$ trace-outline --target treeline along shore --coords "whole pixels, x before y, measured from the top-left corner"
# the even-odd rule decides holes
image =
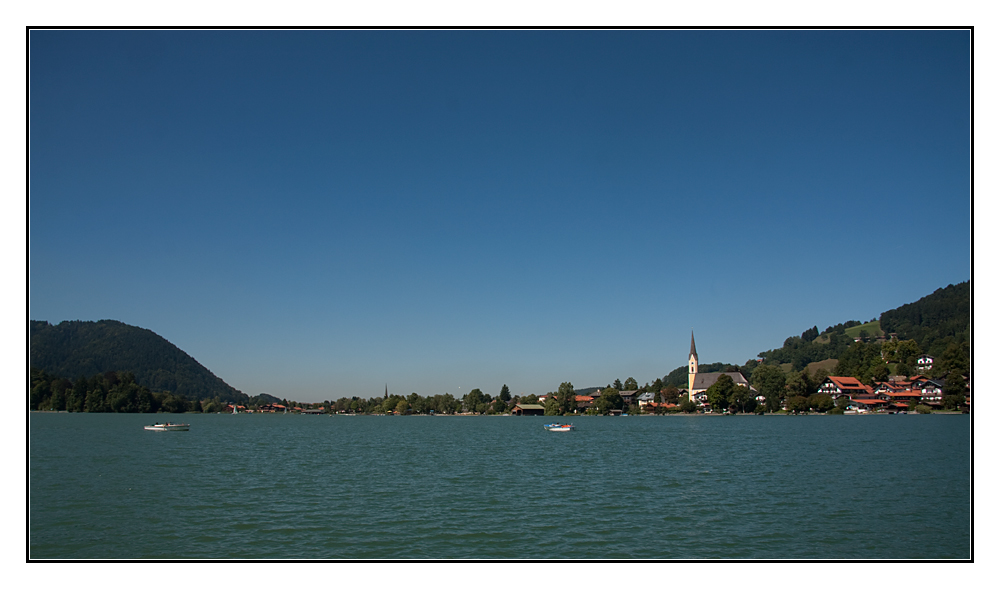
[[[968,411],[971,406],[971,290],[969,281],[941,288],[915,302],[885,312],[867,322],[849,321],[820,330],[815,326],[785,340],[783,347],[765,351],[743,363],[698,364],[693,335],[690,362],[642,386],[632,377],[603,386],[578,390],[568,381],[549,393],[513,395],[505,383],[495,397],[476,388],[458,399],[447,393],[422,396],[415,392],[405,395],[384,393],[373,397],[346,396],[317,403],[296,402],[266,394],[251,397],[229,386],[182,351],[153,332],[110,320],[94,322],[68,321],[53,326],[43,321],[29,321],[29,411],[156,413],[207,412],[287,412],[414,415],[587,414],[591,415],[701,413],[803,413]],[[693,372],[705,377],[694,383]]]
[[[569,382],[563,382],[555,392],[544,395],[513,396],[505,384],[495,398],[475,388],[459,400],[447,393],[424,397],[415,393],[405,396],[385,393],[382,397],[364,398],[355,397],[312,403],[254,397],[245,405],[225,404],[218,399],[192,400],[166,392],[153,392],[136,382],[130,373],[108,373],[72,381],[47,375],[44,371],[32,371],[32,387],[29,402],[29,410],[101,413],[274,413],[400,415],[598,415],[647,414],[660,415],[683,414],[842,414],[856,408],[848,394],[834,400],[831,394],[818,392],[806,396],[794,394],[779,372],[765,367],[752,379],[759,389],[738,385],[725,374],[707,391],[706,400],[688,399],[688,392],[669,384],[656,390],[653,384],[629,390],[619,380],[600,391],[588,389],[579,394]],[[892,409],[919,413],[969,411],[970,403],[964,381],[952,378],[949,382],[957,390],[947,390],[942,402],[922,405],[917,397],[907,406]],[[798,383],[810,380],[808,374],[796,373],[791,379]],[[630,377],[625,383],[636,382]]]

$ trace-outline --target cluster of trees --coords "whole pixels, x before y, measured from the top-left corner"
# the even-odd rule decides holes
[[[655,412],[659,414],[685,409],[683,404],[668,410],[666,404],[677,404],[680,400],[680,390],[674,385],[663,385],[660,378],[654,383],[639,388],[633,378],[628,378],[624,383],[616,379],[615,383],[607,386],[596,395],[588,389],[587,394],[594,397],[593,403],[586,409],[586,414],[595,415],[607,415],[614,411],[620,411],[628,413],[638,413],[639,407],[634,403],[628,406],[620,393],[626,391],[654,392]],[[580,409],[575,397],[580,393],[574,390],[572,383],[563,382],[557,391],[548,395],[545,405],[545,415],[564,415],[576,412]],[[689,403],[691,412],[695,410],[694,403]]]
[[[706,392],[708,402],[713,411],[719,412],[730,410],[746,413],[756,410],[757,403],[751,389],[736,384],[730,376],[723,374]]]
[[[547,394],[545,405],[545,415],[563,415],[575,412],[578,406],[576,399],[577,394],[572,383],[568,382],[561,383],[556,392]]]
[[[509,412],[518,402],[537,403],[537,396],[532,395],[524,398],[512,396],[508,387],[505,383],[495,398],[477,388],[472,390],[459,400],[450,394],[441,394],[425,397],[412,393],[406,396],[385,393],[382,398],[375,397],[367,399],[357,397],[341,398],[335,401],[324,401],[323,406],[328,412],[343,413],[453,414],[463,412],[482,414],[497,414]]]
[[[783,402],[787,399],[789,410],[795,412],[812,410],[826,412],[836,407],[830,395],[815,393],[815,390],[826,376],[825,371],[812,377],[807,370],[795,373],[787,374],[780,368],[772,365],[760,365],[753,373],[751,384],[757,392],[755,393],[746,387],[736,384],[730,376],[723,374],[706,392],[707,400],[713,412],[752,413],[774,412],[780,410]],[[687,407],[682,406],[682,410],[694,411],[693,403]],[[761,403],[757,399],[757,395],[765,397]]]
[[[758,380],[771,383],[763,386],[772,393],[763,393],[768,399],[764,406],[767,411],[774,410],[786,396],[794,407],[805,407],[817,410],[830,405],[831,401],[814,396],[816,388],[829,374],[854,377],[866,384],[887,380],[890,375],[912,376],[917,373],[916,358],[925,352],[935,357],[933,368],[927,376],[938,379],[950,379],[951,405],[965,392],[958,384],[962,375],[969,376],[971,366],[970,341],[970,283],[966,281],[957,285],[950,285],[914,302],[883,313],[878,320],[881,331],[897,336],[883,342],[875,340],[863,330],[857,334],[858,341],[846,331],[864,324],[859,321],[849,321],[828,327],[821,333],[815,325],[799,335],[787,338],[781,348],[764,351],[759,354],[760,361],[749,360],[742,365],[717,363],[700,365],[700,372],[740,372],[761,392]],[[687,365],[676,368],[656,384],[672,384],[679,387],[687,387]],[[811,374],[807,367],[811,363],[834,359],[838,362],[830,374],[822,368]],[[792,366],[787,375],[780,365]],[[716,404],[724,404],[720,396]]]
[[[956,285],[950,285],[916,301],[882,313],[878,321],[879,329],[886,334],[895,334],[900,346],[881,350],[888,364],[898,364],[897,374],[910,375],[914,374],[916,357],[925,352],[935,357],[948,353],[955,356],[964,350],[967,362],[971,330],[970,313],[970,283],[967,281]],[[852,349],[856,341],[845,331],[863,323],[853,320],[826,328],[821,334],[815,326],[804,331],[801,335],[787,338],[781,348],[764,351],[758,355],[765,364],[792,364],[792,371],[799,372],[810,363],[830,359],[841,359],[850,371],[864,375],[865,369],[859,369],[873,354],[868,350]],[[877,345],[863,329],[858,335],[862,343]],[[678,376],[683,376],[685,367],[677,368]],[[840,370],[841,376],[856,376]]]
[[[832,398],[826,394],[815,392],[829,374],[822,368],[812,375],[807,369],[786,374],[779,366],[762,364],[754,371],[751,381],[752,385],[765,400],[752,409],[757,412],[773,412],[780,409],[783,402],[787,400],[788,409],[794,413],[812,410],[821,412],[825,412],[838,409]],[[847,404],[847,399],[841,399],[840,413]]]
[[[787,401],[788,410],[794,412],[816,411],[842,413],[848,402],[847,398],[842,397],[835,402],[829,395],[815,392],[829,374],[822,368],[811,375],[807,368],[798,372],[786,373],[778,366],[762,364],[753,373],[751,384],[766,400],[753,410],[760,412],[766,411],[771,412],[779,410],[783,402]],[[964,406],[966,386],[962,371],[953,369],[948,374],[943,391],[942,403],[945,409],[957,409]],[[855,358],[865,357],[868,352],[858,350],[851,355]],[[728,408],[733,411],[732,403],[734,399],[730,399],[730,406],[719,405],[720,409]],[[869,345],[859,341],[856,345],[860,348]],[[915,400],[911,405],[910,410],[914,410],[916,406]],[[876,357],[870,361],[876,364],[880,361]],[[842,376],[853,376],[851,373]],[[709,395],[710,404],[713,398]]]
[[[792,364],[792,371],[800,371],[810,363],[838,357],[846,351],[854,342],[854,338],[845,333],[845,329],[861,324],[857,320],[828,327],[821,335],[815,325],[798,336],[788,337],[781,348],[764,351],[757,355],[767,364]],[[826,336],[821,339],[820,335]]]
[[[883,343],[875,342],[856,342],[840,356],[833,374],[837,376],[849,376],[854,377],[866,384],[886,381],[891,374],[906,376],[911,376],[917,373],[915,366],[917,357],[924,353],[915,340],[901,340],[893,339]],[[969,374],[971,365],[968,343],[962,342],[951,342],[935,360],[931,371],[925,375],[931,378],[941,379],[953,374],[960,376]]]
[[[912,339],[925,352],[936,357],[943,354],[952,345],[959,345],[970,342],[971,330],[971,286],[969,280],[961,283],[937,289],[935,292],[916,301],[885,312],[880,317],[880,326],[887,333],[896,333],[899,340]]]
[[[413,393],[406,397],[386,394],[383,398],[361,399],[357,397],[339,399],[333,402],[325,401],[323,405],[329,412],[422,414],[436,413],[441,414],[452,414],[462,412],[487,415],[509,413],[518,404],[539,404],[538,395],[512,396],[508,387],[505,383],[495,398],[476,387],[460,399],[456,399],[449,394],[424,397]],[[576,391],[572,383],[563,381],[555,392],[549,392],[543,405],[546,415],[553,416],[571,414],[578,411],[577,395],[584,394],[592,395],[595,390]],[[595,399],[592,407],[587,410],[592,414],[607,414],[614,410],[637,412],[638,408],[634,405],[627,408],[619,390],[642,390],[643,386],[631,389],[626,385],[636,386],[634,379],[630,378],[623,383],[616,379],[616,385],[608,385]],[[680,395],[677,387],[668,385],[656,391],[654,400],[658,402],[677,403]]]
[[[461,411],[461,401],[456,399],[450,394],[441,394],[424,397],[414,393],[406,396],[386,393],[383,397],[374,397],[367,399],[355,396],[339,398],[335,401],[324,401],[322,407],[329,413],[356,413],[379,414],[389,413],[412,414],[452,414]]]
[[[40,369],[32,368],[29,374],[29,410],[42,410],[84,412],[148,413],[162,412],[177,413],[202,410],[201,402],[167,392],[151,392],[148,388],[137,383],[133,374],[123,371],[98,374],[89,378],[79,377],[75,382],[65,378],[51,375]]]

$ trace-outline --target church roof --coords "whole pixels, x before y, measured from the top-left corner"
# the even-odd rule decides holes
[[[695,342],[693,333],[693,329],[692,331],[691,336],[691,343],[689,357],[692,356],[697,360],[698,356],[696,350]]]
[[[696,391],[705,390],[712,386],[724,374],[730,376],[736,385],[750,386],[749,384],[740,372],[727,372],[725,373],[697,373],[695,376],[692,389]]]

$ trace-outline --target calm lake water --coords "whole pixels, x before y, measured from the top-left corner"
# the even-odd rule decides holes
[[[544,432],[542,417],[408,417],[264,415],[176,415],[192,425],[189,432],[147,432],[141,427],[167,415],[32,413],[29,418],[29,557],[36,559],[289,559],[970,559],[970,416],[576,417],[577,432]]]

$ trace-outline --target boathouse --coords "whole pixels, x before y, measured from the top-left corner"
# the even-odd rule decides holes
[[[514,409],[512,411],[512,415],[544,415],[544,406],[539,404],[519,404],[521,403],[515,405]]]

